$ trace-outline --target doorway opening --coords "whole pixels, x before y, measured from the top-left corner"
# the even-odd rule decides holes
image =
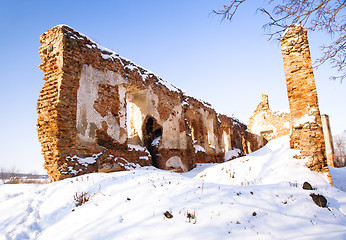
[[[261,131],[260,133],[261,141],[261,145],[263,146],[269,141],[273,139],[273,130],[267,130],[265,131]]]
[[[161,140],[162,134],[162,128],[153,117],[149,116],[148,115],[145,121],[144,120],[143,129],[143,139],[144,145],[148,150],[150,153],[152,157],[153,166],[158,167],[159,167],[160,154],[159,153],[159,145]]]

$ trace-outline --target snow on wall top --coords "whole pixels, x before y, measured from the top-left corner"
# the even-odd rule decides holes
[[[76,30],[70,26],[65,24],[60,24],[55,27],[66,27],[66,29],[71,34],[70,38],[80,40],[84,40],[82,41],[88,40],[89,44],[85,45],[90,49],[98,48],[101,52],[101,57],[106,60],[111,59],[109,60],[115,61],[113,60],[118,59],[123,66],[128,69],[132,71],[136,70],[141,76],[143,81],[146,81],[149,76],[154,76],[157,80],[156,84],[160,84],[164,86],[171,91],[176,92],[182,94],[183,98],[182,105],[189,105],[189,99],[194,99],[201,103],[205,108],[213,109],[210,103],[194,97],[188,95],[181,89],[177,87],[165,80],[160,77],[151,71],[144,68],[136,64],[130,60],[121,56],[116,52],[100,45],[94,41],[86,35]],[[238,125],[238,122],[245,125],[238,119],[233,116],[232,115],[231,119],[235,121],[234,124]],[[226,115],[227,114],[221,114]]]
[[[302,27],[303,29],[302,25],[301,25],[297,23],[292,23],[291,25],[286,28],[281,37],[281,38],[285,37],[285,36],[289,30],[289,29],[293,28]]]
[[[315,116],[313,116],[306,114],[297,121],[294,126],[297,127],[302,126],[300,125],[305,125],[307,123],[314,123],[316,119]]]
[[[101,52],[101,57],[106,60],[109,60],[107,59],[113,60],[118,59],[122,65],[126,68],[130,69],[131,71],[135,70],[139,71],[138,72],[141,76],[143,81],[145,81],[150,75],[154,76],[158,79],[158,83],[165,86],[166,87],[171,91],[182,93],[183,91],[168,82],[155,74],[151,71],[144,68],[136,64],[130,60],[126,58],[122,57],[117,53],[111,50],[100,45],[84,34],[75,30],[75,29],[67,25],[63,24],[61,25],[57,25],[57,27],[67,27],[67,31],[71,34],[70,38],[82,40],[89,40],[91,44],[87,44],[86,46],[91,49],[98,48]]]

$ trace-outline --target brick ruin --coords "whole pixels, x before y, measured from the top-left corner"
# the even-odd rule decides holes
[[[325,173],[330,177],[328,165],[332,166],[333,161],[332,144],[328,116],[325,117],[323,131],[306,32],[299,24],[290,26],[281,39],[282,53],[286,79],[290,113],[270,110],[268,96],[263,94],[261,100],[249,121],[248,127],[234,118],[219,114],[207,103],[186,95],[178,88],[166,82],[153,73],[120,56],[116,53],[100,46],[82,34],[65,25],[59,25],[41,35],[40,57],[42,61],[39,66],[44,73],[44,85],[40,92],[37,105],[38,117],[37,131],[45,161],[44,165],[52,182],[69,177],[94,172],[109,172],[123,170],[137,166],[153,166],[163,169],[175,171],[188,171],[198,163],[212,162],[217,163],[225,161],[226,152],[234,150],[245,155],[265,145],[271,139],[290,134],[290,142],[291,148],[300,150],[300,157],[308,158],[307,166],[314,171]],[[326,148],[329,161],[326,160]]]
[[[259,137],[258,141],[261,147],[265,145],[269,141],[276,138],[287,135],[290,133],[291,126],[290,115],[289,113],[281,111],[275,111],[271,109],[270,110],[268,96],[269,95],[263,94],[260,102],[252,115],[249,120],[248,127],[249,131]]]
[[[179,89],[166,82],[159,77],[113,52],[100,46],[82,34],[65,25],[59,25],[42,34],[40,38],[41,45],[39,51],[42,61],[39,66],[44,73],[44,85],[40,92],[37,105],[38,117],[37,131],[45,161],[44,166],[48,173],[50,180],[54,181],[91,172],[109,172],[127,169],[136,166],[153,166],[163,169],[178,171],[187,171],[193,168],[196,163],[224,162],[225,152],[237,149],[246,154],[259,148],[258,137],[248,131],[246,125],[233,118],[218,114],[209,104],[186,95]]]
[[[325,114],[324,114],[322,115],[321,116],[322,125],[325,141],[326,156],[327,160],[328,166],[335,167],[334,162],[334,148],[333,141],[330,124],[329,121],[329,116]]]
[[[334,156],[332,137],[329,123],[329,119],[327,115],[320,115],[318,103],[317,94],[314,78],[307,35],[307,31],[299,25],[293,23],[285,32],[280,41],[285,72],[287,89],[290,111],[289,113],[278,111],[274,111],[269,108],[268,96],[263,93],[261,100],[250,119],[248,127],[249,131],[258,137],[259,146],[265,145],[267,141],[286,135],[290,134],[290,145],[292,149],[300,150],[300,157],[308,158],[307,165],[311,170],[319,172],[326,173],[331,183],[328,166],[334,166],[333,160]]]
[[[318,104],[317,93],[314,78],[307,35],[307,31],[298,24],[293,24],[288,28],[283,36],[280,40],[286,80],[288,97],[290,109],[290,115],[292,127],[290,135],[290,142],[291,148],[300,150],[301,156],[308,158],[307,166],[314,171],[326,173],[330,176],[326,158],[325,139],[323,132],[320,112]]]

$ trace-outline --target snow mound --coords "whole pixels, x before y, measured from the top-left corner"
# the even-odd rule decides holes
[[[289,136],[285,136],[271,141],[265,146],[257,151],[245,156],[207,169],[198,174],[195,178],[210,182],[235,185],[249,185],[270,184],[274,184],[283,182],[300,183],[307,181],[319,185],[323,185],[327,184],[326,179],[320,174],[311,171],[305,167],[305,160],[294,158],[295,154],[299,154],[299,151],[290,149],[289,142]]]
[[[238,157],[244,155],[242,151],[240,149],[236,148],[234,149],[233,149],[229,151],[225,152],[224,161],[228,161]]]
[[[329,167],[330,171],[333,181],[333,185],[337,188],[345,192],[346,192],[346,167],[340,168]]]
[[[12,185],[6,184],[0,185],[0,239],[56,239],[81,239],[85,240],[112,239],[185,239],[189,240],[212,239],[305,239],[328,239],[339,240],[346,239],[346,193],[331,186],[320,176],[306,169],[302,163],[292,157],[296,152],[288,149],[288,138],[282,138],[271,142],[264,148],[250,155],[222,164],[197,164],[196,168],[186,173],[176,173],[157,169],[153,167],[145,167],[135,170],[111,173],[94,173],[43,185]],[[318,207],[310,197],[310,193],[321,194],[328,199],[327,208]],[[311,192],[300,187],[304,181],[309,181],[314,188]],[[340,173],[336,182],[345,183],[345,177]],[[85,201],[77,207],[78,199],[84,196]]]

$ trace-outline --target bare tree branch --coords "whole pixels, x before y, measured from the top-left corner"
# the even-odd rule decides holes
[[[227,19],[231,21],[233,17],[237,11],[240,5],[246,1],[247,0],[232,0],[229,6],[225,5],[224,5],[222,10],[213,10],[214,13],[222,16],[222,20]]]
[[[312,31],[321,31],[335,39],[331,44],[321,46],[322,55],[323,56],[316,60],[315,68],[328,61],[331,63],[332,67],[337,69],[340,74],[339,76],[332,76],[331,79],[343,81],[346,77],[346,17],[344,9],[346,5],[346,0],[265,0],[263,4],[259,4],[258,11],[268,16],[269,20],[263,27],[268,32],[269,40],[274,39],[280,39],[281,35],[285,29],[293,23],[299,24]],[[234,17],[239,8],[246,0],[230,0],[229,4],[223,6],[223,9],[212,11],[216,14],[221,16],[222,20],[227,19],[231,21]]]
[[[336,136],[334,136],[334,143],[335,159],[334,161],[336,165],[336,167],[344,167],[346,164],[346,140],[344,136],[340,135]]]

